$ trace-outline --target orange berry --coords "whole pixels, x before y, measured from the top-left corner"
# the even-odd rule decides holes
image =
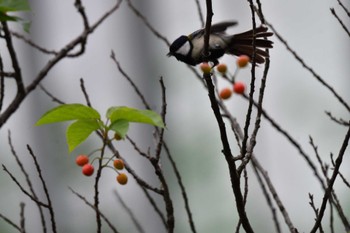
[[[238,67],[240,68],[244,68],[249,63],[250,59],[247,55],[241,55],[237,58],[236,62]]]
[[[127,175],[124,173],[120,173],[116,178],[117,182],[122,185],[125,185],[127,183],[128,179]]]
[[[211,70],[211,68],[209,64],[204,62],[200,64],[200,68],[204,74],[210,74]]]
[[[229,88],[226,88],[222,89],[219,93],[220,98],[225,100],[226,99],[230,98],[232,94],[232,90]]]
[[[78,156],[77,156],[76,160],[76,164],[79,166],[83,166],[89,162],[89,157],[85,155],[80,155]]]
[[[245,84],[242,82],[236,82],[233,87],[233,91],[238,94],[243,94],[245,90]]]
[[[227,65],[223,63],[220,64],[216,66],[218,67],[216,67],[218,72],[222,73],[220,74],[225,74],[227,71]]]
[[[117,159],[113,161],[113,164],[116,169],[121,170],[124,168],[124,164],[123,160],[119,159]]]
[[[85,164],[82,168],[82,173],[86,176],[91,176],[94,172],[94,168],[92,164]]]

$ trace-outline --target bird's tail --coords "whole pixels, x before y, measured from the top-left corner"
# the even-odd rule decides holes
[[[253,30],[251,30],[238,34],[232,35],[228,48],[227,53],[232,54],[237,56],[244,55],[249,56],[251,60],[254,52],[253,45]],[[274,34],[271,32],[267,32],[268,28],[262,25],[255,29],[255,44],[256,50],[255,57],[255,61],[260,64],[265,62],[265,58],[269,57],[269,54],[263,49],[268,48],[272,48],[273,42],[264,37],[269,37]]]

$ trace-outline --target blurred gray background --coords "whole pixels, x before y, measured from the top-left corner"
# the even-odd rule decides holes
[[[234,232],[237,221],[237,216],[226,164],[222,155],[218,129],[205,89],[186,65],[166,56],[168,49],[164,43],[153,35],[123,2],[119,10],[109,18],[89,37],[85,54],[77,59],[65,59],[52,69],[42,84],[55,96],[68,103],[85,103],[78,79],[83,78],[93,106],[103,114],[108,107],[122,105],[144,108],[135,93],[118,71],[110,56],[112,49],[124,69],[142,89],[155,111],[160,112],[161,104],[159,78],[163,76],[167,91],[167,128],[165,136],[185,183],[197,230],[202,233],[223,232]],[[44,197],[33,163],[26,149],[26,144],[31,145],[41,165],[54,205],[59,232],[95,232],[95,213],[67,189],[71,187],[92,201],[94,179],[84,177],[74,161],[77,154],[88,152],[100,146],[100,142],[96,136],[92,136],[76,150],[69,155],[65,141],[65,130],[67,123],[36,127],[35,123],[44,112],[57,105],[39,89],[29,95],[16,112],[0,130],[0,163],[5,164],[24,184],[24,179],[11,155],[7,137],[9,129],[12,133],[12,140],[19,155],[32,178],[40,197]],[[264,103],[265,110],[303,146],[305,150],[315,159],[309,140],[310,134],[318,146],[320,155],[327,161],[331,152],[337,155],[346,130],[329,120],[324,111],[330,111],[336,116],[348,119],[350,115],[337,101],[332,94],[320,85],[293,57],[274,36],[274,48],[270,50],[271,62]],[[288,42],[291,47],[327,82],[349,103],[349,38],[330,12],[330,6],[335,8],[349,28],[348,19],[335,1],[300,0],[290,1],[269,0],[262,1],[265,17]],[[296,149],[264,119],[258,135],[255,154],[268,172],[295,226],[302,232],[308,232],[314,222],[314,213],[309,205],[308,193],[314,194],[316,206],[320,205],[322,198],[320,185]],[[30,0],[32,11],[25,15],[32,23],[29,37],[35,42],[46,48],[58,50],[77,36],[83,29],[82,21],[74,6],[74,1]],[[146,232],[159,233],[166,231],[132,178],[127,186],[120,186],[115,181],[115,173],[110,169],[105,169],[101,184],[101,209],[122,232],[138,232],[112,191],[117,190],[136,215]],[[186,0],[150,0],[133,2],[156,29],[171,42],[182,34],[188,34],[201,27],[195,1]],[[19,202],[24,201],[26,205],[26,224],[29,232],[41,232],[36,206],[21,192],[2,170],[0,176],[0,213],[19,222]],[[268,207],[255,177],[249,167],[249,191],[247,213],[256,232],[273,232],[274,228]],[[235,0],[213,1],[214,21],[237,20],[239,25],[231,29],[229,33],[237,33],[251,28],[251,14],[248,2]],[[31,48],[21,41],[14,40],[26,84],[30,83],[41,68],[50,58]],[[179,189],[169,162],[165,158],[163,166],[172,191],[172,198],[175,204],[177,233],[190,232]],[[118,142],[117,148],[140,175],[155,185],[159,184],[149,164],[137,154],[128,142]],[[101,1],[85,0],[84,4],[90,23],[94,22],[115,3],[110,0]],[[144,151],[153,143],[152,127],[135,125],[131,127],[130,136],[139,142]],[[235,94],[226,104],[240,123],[244,124],[247,102]],[[348,192],[340,182],[336,182],[336,190],[348,216],[350,212]],[[15,94],[15,83],[7,79],[5,107]],[[348,168],[350,152],[346,152],[341,171],[349,179],[350,173]],[[250,68],[239,71],[238,79],[249,84]],[[7,68],[11,68],[3,41],[0,41],[1,54]],[[226,56],[221,61],[225,62],[233,74],[235,67],[235,58]],[[0,220],[0,232],[16,232],[9,225]],[[231,134],[233,154],[240,153]],[[343,228],[336,219],[337,232],[343,232]],[[22,31],[19,25],[10,24],[15,31]],[[263,68],[257,68],[257,77],[261,77]],[[201,1],[202,11],[206,11],[205,1]],[[219,82],[219,87],[228,86],[226,82]],[[282,226],[284,220],[278,216]]]

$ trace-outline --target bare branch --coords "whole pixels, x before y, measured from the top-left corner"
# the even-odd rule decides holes
[[[11,151],[12,154],[15,158],[16,162],[24,176],[25,176],[26,181],[31,193],[31,195],[35,198],[33,199],[39,200],[38,196],[37,196],[31,181],[29,176],[22,163],[18,156],[12,143],[11,135],[11,131],[9,129],[8,134],[8,141]],[[44,233],[47,232],[46,223],[44,215],[42,208],[42,206],[36,202],[39,212],[41,220],[43,231]]]
[[[204,18],[202,12],[202,11],[199,0],[195,0],[195,1],[197,8],[198,13],[201,25],[201,27],[204,27],[205,25]]]
[[[85,98],[87,104],[90,108],[92,106],[91,103],[90,98],[89,100],[89,96],[87,92],[85,87],[83,78],[81,78],[80,81],[80,86]]]
[[[350,107],[342,97],[335,91],[333,87],[332,87],[319,75],[309,66],[305,63],[303,59],[296,53],[296,51],[291,48],[285,39],[283,39],[283,38],[271,24],[265,21],[265,24],[269,26],[277,38],[284,44],[286,48],[302,66],[313,75],[313,77],[317,80],[327,89],[331,92],[346,109],[350,112]]]
[[[153,34],[164,42],[169,46],[170,46],[170,42],[150,24],[145,16],[132,4],[131,0],[127,0],[127,1],[129,7],[137,17],[139,17],[146,26]]]
[[[21,231],[21,230],[20,226],[19,226],[12,221],[8,218],[0,213],[0,218],[2,219],[7,223],[19,231]]]
[[[39,84],[39,88],[48,96],[52,99],[52,101],[57,103],[60,104],[64,104],[64,102],[60,100],[51,93],[41,84]]]
[[[315,233],[320,226],[322,221],[328,200],[330,198],[334,183],[338,175],[340,166],[341,166],[343,157],[349,142],[350,136],[350,126],[345,137],[337,158],[336,161],[333,173],[329,181],[328,186],[325,192],[322,203],[320,208],[319,215],[317,218],[315,223],[310,233]],[[347,226],[346,231],[350,231],[350,226]]]
[[[114,12],[119,8],[121,1],[122,0],[118,0],[116,4],[96,21],[93,25],[86,29],[76,38],[69,43],[59,51],[55,55],[53,58],[48,61],[38,74],[32,83],[31,83],[25,88],[23,84],[19,66],[17,61],[16,56],[14,49],[11,49],[11,36],[9,31],[8,31],[6,23],[3,23],[3,26],[6,36],[12,60],[13,60],[13,65],[15,72],[16,77],[15,77],[19,90],[16,96],[8,107],[0,116],[0,128],[4,124],[13,113],[17,110],[19,106],[28,94],[36,88],[40,83],[47,75],[50,70],[60,61],[64,58],[70,56],[72,57],[80,55],[84,52],[84,44],[88,37],[103,22]],[[74,54],[69,54],[77,45],[82,45],[81,50]]]
[[[290,218],[286,208],[285,208],[270,179],[267,173],[262,167],[257,159],[253,156],[251,160],[254,167],[257,169],[264,179],[269,189],[269,190],[273,197],[289,229],[291,233],[297,233],[298,231],[294,226]]]
[[[330,10],[333,16],[337,19],[339,23],[342,27],[344,30],[348,35],[350,38],[350,31],[348,30],[343,22],[339,17],[336,12],[334,8],[330,8]]]
[[[21,233],[25,233],[26,232],[25,227],[25,220],[24,211],[25,205],[22,201],[20,204],[20,223]]]
[[[145,232],[139,221],[137,219],[133,212],[126,204],[120,195],[117,190],[114,190],[114,193],[120,203],[124,209],[128,214],[130,216],[133,223],[137,229],[140,233],[144,233]]]
[[[339,4],[342,8],[347,14],[350,19],[350,13],[349,9],[346,8],[340,0],[337,0]]]
[[[87,201],[86,198],[81,195],[75,191],[71,188],[69,186],[70,191],[82,200],[84,201],[84,203],[96,211],[98,211],[100,216],[101,216],[101,218],[105,221],[112,231],[112,232],[117,233],[118,233],[118,232],[115,226],[109,221],[107,217],[105,217],[105,215],[101,213],[99,209],[96,209],[94,205]]]
[[[27,147],[27,148],[34,162],[35,166],[37,170],[38,175],[43,186],[44,192],[48,203],[46,208],[48,208],[50,215],[51,219],[51,223],[52,231],[55,233],[57,232],[55,216],[51,200],[46,184],[46,183],[42,175],[41,169],[36,157],[31,148],[28,144]]]

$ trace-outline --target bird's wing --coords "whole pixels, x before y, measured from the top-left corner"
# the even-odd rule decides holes
[[[213,24],[211,27],[211,33],[215,33],[222,32],[226,31],[227,28],[233,26],[237,25],[239,23],[236,21],[229,21],[225,22],[221,22],[216,24]]]
[[[237,25],[239,23],[236,21],[229,21],[225,22],[222,22],[211,25],[211,33],[221,33],[223,32],[229,27]],[[200,29],[192,33],[188,36],[191,40],[192,39],[196,37],[200,37],[200,36],[204,35],[205,29],[205,28],[201,29]]]

